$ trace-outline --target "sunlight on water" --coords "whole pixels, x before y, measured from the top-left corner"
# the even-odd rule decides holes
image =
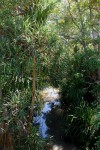
[[[63,147],[61,146],[54,145],[53,148],[53,150],[63,150]]]
[[[59,89],[54,88],[50,87],[49,88],[45,88],[44,90],[40,92],[40,94],[42,97],[44,101],[51,101],[57,99],[59,99]]]
[[[58,99],[59,95],[58,92],[60,91],[56,89],[49,87],[51,88],[45,88],[42,92],[43,95],[44,93],[44,101],[46,101],[43,109],[41,112],[40,116],[38,116],[34,117],[34,124],[39,124],[39,137],[40,135],[43,139],[44,138],[48,137],[47,130],[48,132],[48,128],[46,124],[46,114],[51,111],[52,106],[56,106],[61,104],[60,103]]]
[[[59,96],[59,90],[54,88],[48,87],[50,88],[46,88],[40,93],[45,102],[44,107],[41,112],[39,116],[33,117],[34,122],[32,123],[40,125],[39,126],[38,135],[43,138],[47,138],[49,136],[47,131],[48,131],[49,128],[48,127],[46,124],[46,116],[52,109],[52,105],[54,109],[54,106],[58,106],[60,105]],[[77,150],[75,146],[72,144],[65,143],[62,141],[55,143],[52,148],[52,150]]]

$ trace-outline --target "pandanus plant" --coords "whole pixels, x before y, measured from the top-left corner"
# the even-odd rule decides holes
[[[4,77],[6,77],[3,84],[3,94],[1,102],[2,103],[6,104],[4,108],[5,109],[1,109],[0,114],[2,118],[0,126],[1,131],[0,136],[0,146],[2,146],[3,150],[8,150],[17,149],[18,145],[22,145],[23,144],[21,140],[22,135],[27,138],[32,136],[32,139],[34,139],[32,134],[31,131],[31,126],[33,113],[34,103],[36,95],[36,68],[37,64],[36,59],[38,62],[37,54],[36,54],[38,49],[35,41],[33,36],[39,31],[39,28],[45,24],[48,16],[52,10],[53,7],[55,3],[53,1],[48,4],[44,0],[20,1],[19,2],[14,0],[14,1],[10,0],[4,1],[2,0],[0,1],[1,5],[1,10],[0,15],[1,13],[2,20],[0,23],[0,33],[2,41],[0,45],[2,49],[2,54],[4,54],[4,59],[7,58],[7,63],[2,63],[3,69],[3,73]],[[17,100],[18,103],[14,103],[12,104],[12,98],[16,90],[21,91],[25,89],[29,88],[24,81],[28,79],[27,77],[29,74],[27,75],[25,71],[27,63],[26,63],[31,54],[32,53],[28,50],[33,51],[33,55],[31,56],[33,59],[33,75],[32,82],[33,80],[32,89],[32,104],[30,104],[30,100],[27,104],[25,101],[26,98],[29,99],[31,98],[25,96],[23,99],[24,101],[23,102],[21,98],[24,96],[20,96]],[[28,108],[29,112],[25,113],[27,108]],[[3,101],[5,95],[6,100]],[[36,143],[36,140],[32,141],[32,142]],[[11,99],[9,99],[9,94],[10,96]],[[11,92],[13,93],[11,97]],[[8,102],[11,103],[11,104],[8,104]],[[32,47],[33,49],[29,48]],[[27,107],[26,109],[25,104]],[[27,116],[24,115],[28,114]],[[36,133],[35,130],[34,133]]]

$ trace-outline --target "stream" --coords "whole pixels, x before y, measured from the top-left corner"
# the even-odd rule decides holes
[[[36,125],[38,125],[38,133],[39,137],[46,139],[46,138],[50,137],[49,133],[48,132],[49,128],[46,123],[46,117],[51,110],[52,112],[52,108],[56,107],[60,105],[59,96],[59,90],[57,89],[55,89],[51,87],[50,88],[46,88],[42,91],[42,95],[45,102],[44,106],[39,116],[37,116],[33,117],[34,123]],[[52,150],[78,150],[80,149],[76,148],[76,146],[71,143],[66,143],[62,140],[58,141],[60,140],[57,141],[57,139],[55,143],[54,141],[54,144],[52,148]]]

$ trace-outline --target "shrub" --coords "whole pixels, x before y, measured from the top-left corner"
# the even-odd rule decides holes
[[[64,134],[66,138],[69,138],[74,142],[78,143],[84,149],[89,148],[91,149],[95,147],[96,140],[94,139],[97,138],[97,143],[98,146],[99,140],[98,134],[99,130],[93,130],[93,128],[91,124],[92,118],[94,115],[94,113],[97,108],[99,101],[98,96],[99,90],[99,86],[100,86],[97,81],[98,77],[97,75],[97,71],[100,66],[100,62],[98,56],[98,52],[96,52],[90,49],[87,50],[87,54],[85,57],[85,53],[81,51],[79,51],[70,57],[69,64],[70,65],[66,64],[67,66],[67,70],[65,70],[65,79],[64,77],[61,83],[61,93],[62,109],[63,107],[65,113],[64,114]]]
[[[20,91],[16,90],[18,91],[12,92],[4,98],[1,102],[2,107],[0,109],[0,146],[5,149],[9,150],[14,149],[19,150],[17,149],[24,150],[22,149],[33,150],[33,149],[35,150],[39,148],[40,146],[42,150],[43,144],[43,142],[41,141],[37,135],[37,128],[32,125],[32,119],[30,114],[31,98],[31,91],[29,90]],[[41,142],[42,142],[42,144],[40,144]]]

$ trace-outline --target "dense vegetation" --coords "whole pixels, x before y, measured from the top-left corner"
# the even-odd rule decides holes
[[[100,150],[100,44],[99,31],[100,19],[99,21],[100,11],[99,0],[61,0],[63,1],[45,0],[1,0],[0,3],[0,58],[0,120],[0,148],[4,150],[35,150],[46,149],[44,140],[39,138],[37,134],[37,128],[32,125],[33,120],[32,117],[36,110],[41,109],[41,105],[37,108],[35,107],[38,102],[40,105],[40,99],[38,91],[49,84],[60,88],[61,92],[61,109],[63,113],[59,118],[63,119],[61,126],[61,133],[66,140],[69,139],[73,142],[78,144],[84,150]]]

